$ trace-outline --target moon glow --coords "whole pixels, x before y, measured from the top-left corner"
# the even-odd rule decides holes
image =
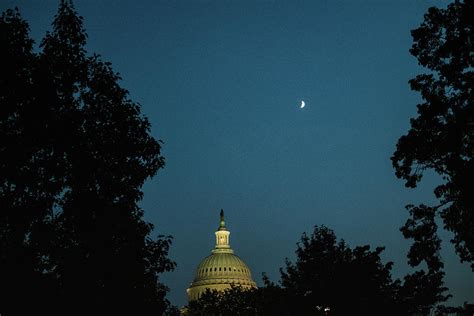
[[[306,105],[304,101],[302,99],[300,107],[301,109],[305,107],[305,105]]]

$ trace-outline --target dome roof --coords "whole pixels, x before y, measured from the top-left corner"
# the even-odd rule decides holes
[[[252,279],[250,270],[246,264],[237,256],[232,253],[228,253],[226,252],[222,253],[214,253],[204,259],[197,268],[194,280],[191,286],[208,285],[222,283],[226,284],[245,285],[255,287],[256,285]]]
[[[238,257],[230,247],[229,242],[229,237],[230,233],[225,226],[223,210],[221,213],[220,225],[218,229],[215,233],[216,237],[216,245],[212,252],[212,254],[201,261],[197,268],[194,279],[187,291],[189,300],[194,300],[199,298],[201,294],[208,289],[222,291],[229,288],[233,285],[240,286],[244,288],[255,288],[256,284],[252,278],[250,270],[243,260]]]

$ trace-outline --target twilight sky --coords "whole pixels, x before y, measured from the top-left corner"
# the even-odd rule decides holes
[[[151,120],[153,136],[164,141],[163,151],[167,166],[144,186],[145,197],[142,203],[147,219],[156,225],[156,234],[174,235],[171,256],[179,265],[175,271],[164,276],[163,280],[171,289],[169,296],[173,304],[182,305],[186,302],[185,290],[192,280],[196,266],[212,249],[220,208],[225,209],[227,226],[231,232],[231,246],[249,266],[257,283],[261,284],[261,273],[266,271],[272,280],[277,280],[285,257],[294,258],[294,250],[302,232],[311,232],[314,225],[325,224],[352,247],[368,243],[373,246],[386,246],[383,259],[395,261],[393,273],[398,278],[410,271],[405,258],[410,242],[405,240],[399,231],[407,217],[404,204],[434,201],[432,189],[437,177],[431,175],[415,190],[406,189],[401,181],[396,178],[389,159],[400,136],[408,131],[410,117],[414,116],[419,96],[410,90],[407,81],[422,70],[408,51],[411,45],[410,30],[419,25],[427,8],[433,5],[445,6],[447,2],[396,0],[293,1],[117,1],[75,0],[76,9],[85,19],[89,51],[101,54],[123,78],[122,85],[129,90],[133,100],[142,104],[142,111]],[[454,296],[453,305],[473,298],[474,278],[467,264],[461,265],[450,244],[444,243],[443,257],[446,265],[446,283]],[[38,1],[2,0],[0,10],[17,6],[30,24],[32,36],[38,43],[50,26],[59,0]],[[299,110],[300,100],[305,100],[306,108]],[[443,233],[445,240],[449,240],[451,234]]]

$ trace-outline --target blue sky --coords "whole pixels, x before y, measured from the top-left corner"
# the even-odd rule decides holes
[[[151,120],[153,136],[164,141],[163,151],[167,166],[144,186],[145,197],[142,203],[147,219],[156,225],[156,234],[170,234],[175,236],[170,256],[179,264],[176,271],[164,276],[163,281],[172,288],[169,297],[174,304],[183,305],[186,301],[185,291],[200,260],[209,254],[213,245],[219,210],[224,209],[233,247],[238,255],[248,263],[258,284],[264,271],[275,281],[286,256],[293,259],[297,241],[303,231],[310,232],[313,226],[323,224],[331,228],[352,246],[368,243],[373,246],[386,246],[384,258],[395,262],[394,275],[399,278],[409,271],[405,258],[410,243],[404,240],[399,230],[408,216],[403,206],[409,203],[434,202],[432,190],[438,178],[429,174],[418,189],[409,191],[395,176],[389,159],[400,136],[409,130],[409,118],[415,115],[419,96],[409,89],[407,81],[422,70],[408,51],[411,45],[410,30],[420,24],[427,8],[433,5],[445,6],[447,2],[431,1],[229,1],[84,1],[74,1],[78,12],[83,16],[88,34],[88,50],[103,55],[123,77],[122,85],[130,91],[131,98],[142,105],[142,112]],[[59,1],[19,1],[3,0],[0,9],[16,6],[30,23],[32,37],[38,42],[49,28]],[[467,265],[461,265],[451,246],[447,242],[442,254],[446,264],[446,281],[457,304],[469,299],[474,290],[474,278]],[[300,100],[305,100],[306,108],[299,109]],[[451,234],[443,233],[447,241]]]

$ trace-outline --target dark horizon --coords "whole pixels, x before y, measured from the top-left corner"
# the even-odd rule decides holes
[[[88,52],[101,54],[123,78],[122,86],[129,90],[131,99],[142,104],[142,112],[151,120],[153,137],[163,140],[164,169],[145,184],[142,205],[147,220],[155,225],[155,234],[173,235],[170,258],[178,263],[176,270],[163,276],[162,281],[172,289],[168,295],[172,303],[182,307],[186,302],[186,289],[192,281],[197,264],[212,250],[220,211],[224,209],[232,248],[249,266],[258,285],[263,271],[274,281],[279,280],[279,268],[284,266],[285,256],[293,260],[296,244],[303,232],[311,232],[314,225],[326,225],[353,247],[358,245],[385,246],[384,261],[394,261],[393,275],[398,278],[411,271],[405,259],[411,241],[405,240],[399,230],[407,218],[406,204],[429,203],[436,201],[432,191],[439,178],[432,172],[415,190],[404,188],[404,182],[396,178],[390,159],[399,137],[408,131],[410,118],[415,116],[419,95],[409,89],[408,80],[423,70],[408,51],[412,43],[410,31],[422,22],[423,15],[430,6],[446,7],[447,1],[354,3],[342,1],[334,3],[306,1],[291,4],[277,1],[259,2],[149,2],[144,3],[76,1],[75,5],[84,22],[88,36]],[[468,264],[461,264],[449,240],[453,236],[440,229],[443,242],[441,254],[445,264],[446,284],[453,297],[447,305],[460,305],[472,298],[474,279]],[[6,0],[0,6],[0,11],[17,6],[28,23],[37,48],[56,13],[58,1],[39,2]],[[306,103],[305,109],[298,106],[303,99]]]

